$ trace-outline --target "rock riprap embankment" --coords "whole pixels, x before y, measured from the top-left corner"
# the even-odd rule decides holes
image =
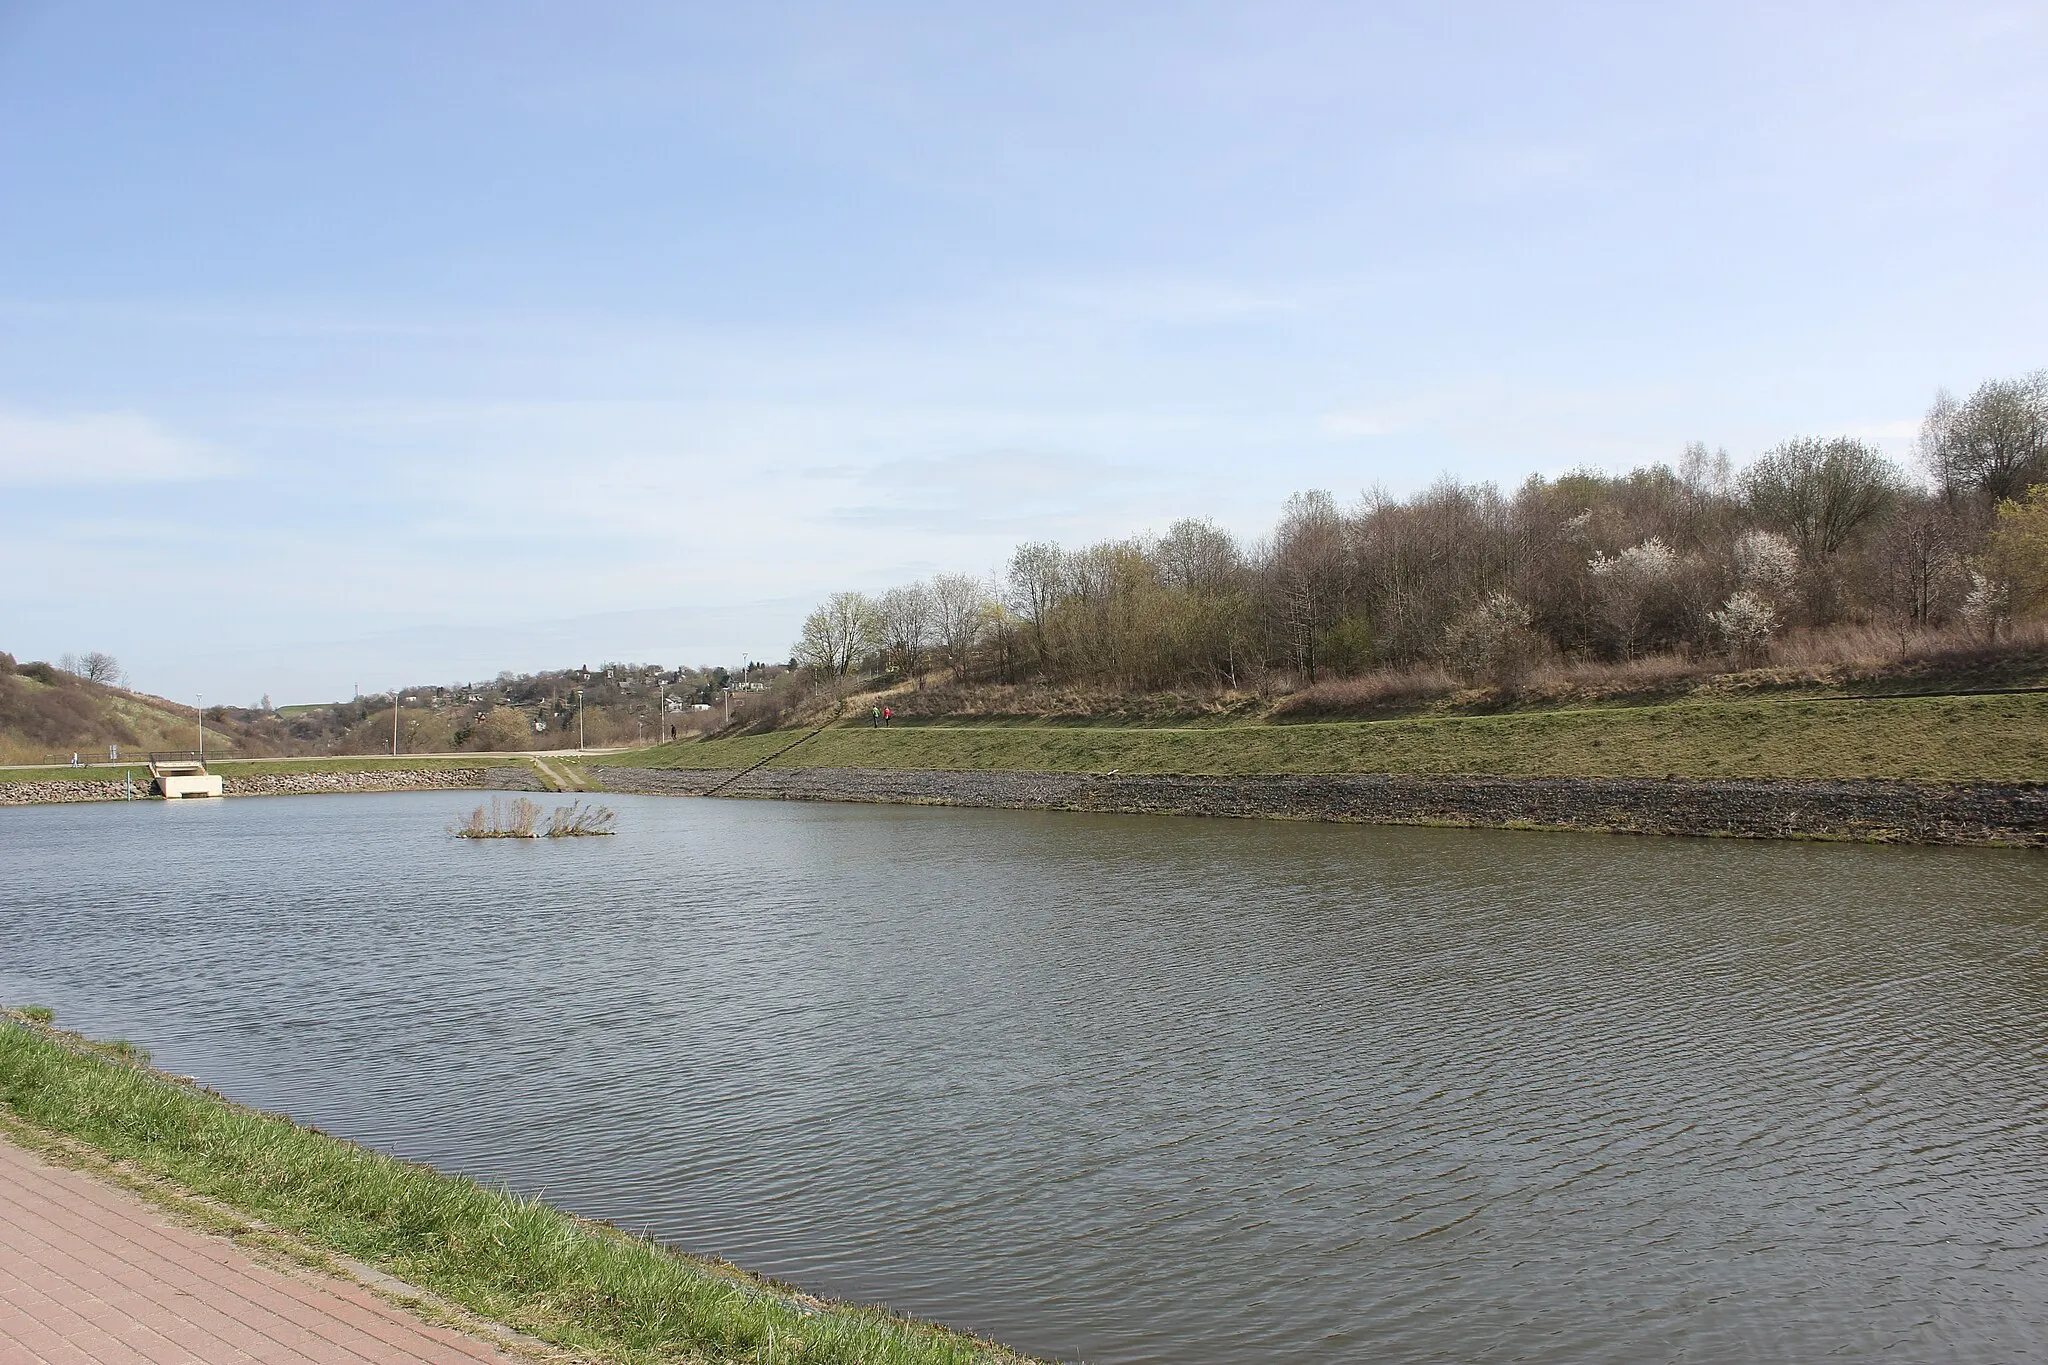
[[[226,795],[279,795],[441,789],[539,790],[539,784],[529,769],[508,767],[435,770],[384,770],[364,772],[326,772],[280,773],[225,777],[223,785]]]
[[[1893,842],[2048,846],[2048,785],[2021,783],[1922,783],[1876,780],[1521,778],[1468,776],[1288,775],[1239,777],[796,768],[758,770],[735,780],[733,772],[607,767],[589,770],[608,790],[662,794],[876,802],[1381,823],[1526,827],[1771,838],[1845,838]]]
[[[228,796],[316,794],[418,790],[542,790],[532,770],[523,766],[436,770],[396,769],[360,772],[302,772],[224,776],[223,791]],[[51,780],[0,784],[0,806],[123,800],[130,794],[123,782]],[[142,773],[133,788],[136,796],[151,796],[148,778]]]
[[[124,799],[129,789],[123,782],[53,780],[0,784],[0,806],[104,801]],[[139,793],[147,790],[147,778],[136,787]]]

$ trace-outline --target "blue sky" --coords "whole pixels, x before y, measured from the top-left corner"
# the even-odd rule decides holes
[[[24,658],[106,648],[149,690],[225,700],[318,700],[407,683],[631,656],[671,663],[785,656],[805,608],[826,591],[999,566],[1018,539],[1124,536],[1199,514],[1255,536],[1297,488],[1416,490],[1445,472],[1478,480],[1670,458],[1697,439],[1744,459],[1790,434],[1855,432],[1903,457],[1933,391],[2048,365],[2048,10],[2037,4],[753,6],[0,4],[0,646]]]

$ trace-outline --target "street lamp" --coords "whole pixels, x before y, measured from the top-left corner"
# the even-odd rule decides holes
[[[203,765],[204,734],[203,711],[203,693],[195,693],[195,709],[198,721],[198,757]]]
[[[399,712],[400,690],[395,686],[392,693],[393,699],[393,715],[392,754],[395,759],[399,753]]]
[[[579,735],[578,753],[582,754],[585,746],[584,737],[584,721],[583,698],[584,689],[579,687],[577,691]]]

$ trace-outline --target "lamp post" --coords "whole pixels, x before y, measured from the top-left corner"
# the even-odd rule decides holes
[[[195,693],[195,709],[198,721],[198,754],[199,760],[203,765],[204,735],[203,710],[203,693]]]
[[[395,759],[399,753],[399,712],[400,690],[394,686],[393,693],[393,714],[392,754]]]
[[[585,746],[584,735],[583,689],[579,687],[577,691],[579,735],[578,753],[582,754]]]

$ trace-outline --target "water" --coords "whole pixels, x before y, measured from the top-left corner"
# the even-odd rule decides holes
[[[70,1026],[130,1038],[233,1095],[402,1155],[478,1175],[834,1295],[885,1302],[1061,1358],[1108,1362],[1339,1361],[2039,1360],[2048,1352],[2048,865],[2039,854],[1393,829],[1012,812],[619,798],[621,836],[568,843],[457,844],[439,833],[470,797],[410,794],[0,810],[0,999],[49,1003]]]

